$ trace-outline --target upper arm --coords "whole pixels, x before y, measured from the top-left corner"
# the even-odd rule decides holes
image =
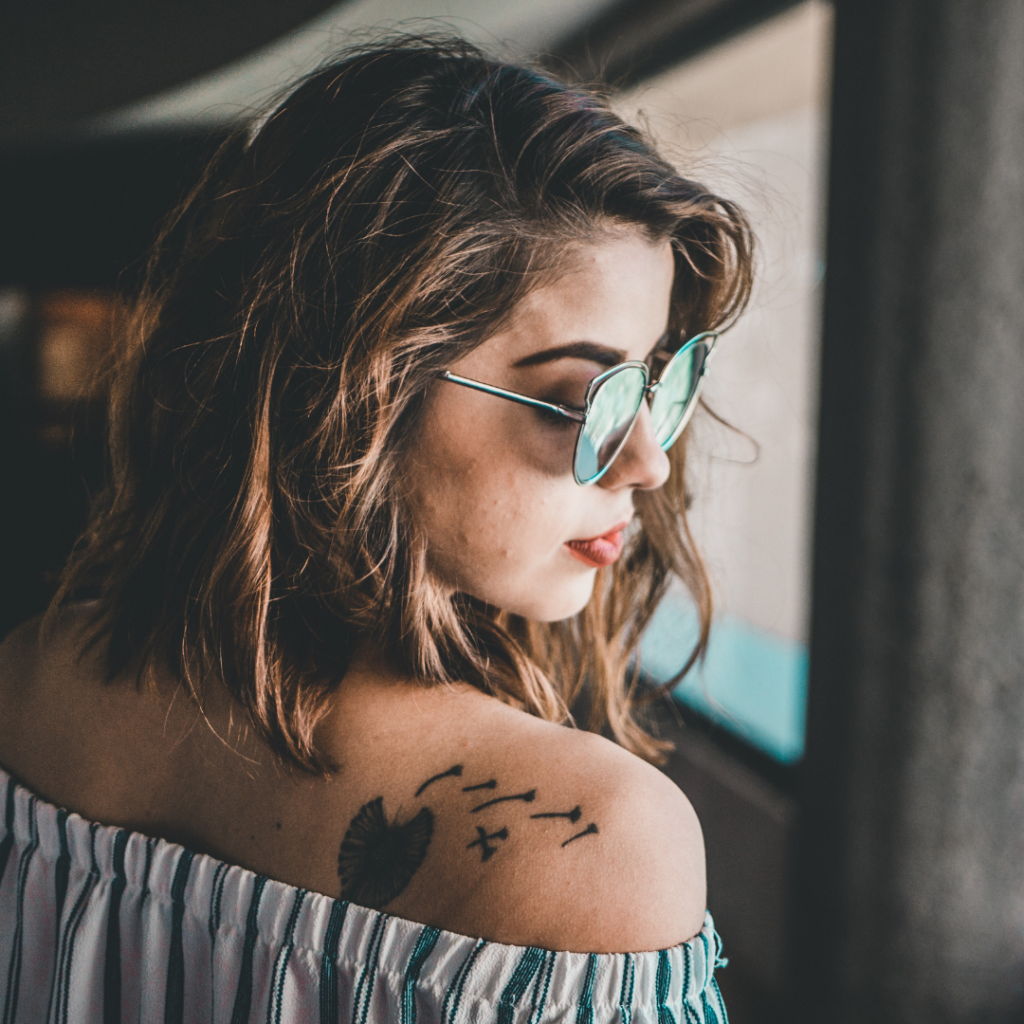
[[[453,930],[511,943],[582,952],[626,952],[667,948],[692,938],[703,925],[706,892],[703,839],[697,817],[685,795],[662,772],[596,736],[572,733],[573,758],[544,767],[541,759],[521,779],[536,789],[537,797],[527,808],[511,807],[480,824],[486,832],[506,829],[507,839],[490,841],[497,851],[486,863],[464,863],[465,850],[453,849],[446,862],[453,874],[445,885],[452,897],[435,922]],[[532,817],[536,814],[576,811],[579,817]]]

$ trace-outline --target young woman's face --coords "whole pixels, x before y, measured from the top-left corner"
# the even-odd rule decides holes
[[[634,492],[662,486],[669,472],[669,461],[655,441],[646,402],[623,450],[603,477],[590,487],[575,484],[571,465],[578,424],[449,382],[437,381],[430,394],[409,477],[414,512],[427,534],[431,569],[445,584],[504,610],[537,621],[554,621],[574,615],[588,603],[599,564],[610,564],[621,548],[621,531],[634,516]],[[563,277],[530,293],[516,310],[511,325],[448,368],[454,373],[553,403],[581,407],[588,382],[609,367],[625,360],[645,360],[663,338],[667,328],[674,264],[669,242],[652,243],[637,232],[624,231],[580,247]]]

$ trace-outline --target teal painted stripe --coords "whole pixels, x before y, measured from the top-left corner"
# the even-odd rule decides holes
[[[804,752],[807,691],[808,657],[806,646],[758,627],[739,617],[726,614],[715,619],[704,663],[694,668],[673,692],[678,700],[785,764],[799,760]],[[683,666],[697,638],[697,618],[688,597],[671,590],[659,607],[643,637],[640,649],[640,667],[657,682],[671,679]]]
[[[545,952],[537,947],[528,947],[521,956],[508,982],[504,988],[498,1002],[498,1024],[512,1024],[517,1006],[544,962]]]
[[[435,947],[440,933],[438,928],[427,926],[421,930],[407,966],[402,988],[400,1014],[400,1024],[415,1024],[417,1015],[416,1000],[416,988],[423,965]]]
[[[319,1002],[320,1024],[338,1024],[339,1014],[337,960],[341,934],[349,905],[347,901],[333,900],[324,939],[319,988]]]

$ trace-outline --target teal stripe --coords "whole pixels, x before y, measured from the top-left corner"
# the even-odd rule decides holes
[[[114,877],[111,881],[104,963],[104,977],[103,1018],[104,1024],[119,1024],[121,1016],[121,998],[122,994],[121,975],[120,910],[122,896],[126,885],[125,867],[124,863],[128,834],[124,829],[117,829],[113,849],[113,865]]]
[[[98,825],[94,823],[90,827],[91,866],[70,914],[61,941],[57,967],[58,977],[55,991],[56,1013],[48,1016],[48,1020],[55,1020],[61,1024],[68,1024],[68,1005],[70,993],[70,980],[73,963],[74,946],[79,926],[99,875],[95,859],[95,835]]]
[[[635,967],[633,955],[628,953],[624,955],[622,981],[620,988],[619,1004],[621,1024],[631,1024],[635,981]]]
[[[434,927],[426,926],[421,930],[407,966],[402,989],[400,1015],[400,1024],[415,1024],[417,1012],[416,1005],[416,987],[423,965],[433,950],[440,934],[440,930]]]
[[[283,1010],[283,996],[288,962],[294,947],[294,932],[300,911],[307,893],[303,888],[296,892],[287,924],[283,944],[275,961],[271,978],[271,990],[272,996],[268,1010],[267,1024],[280,1024]]]
[[[149,881],[151,869],[153,853],[158,840],[146,838],[146,850],[142,884],[142,888],[144,896],[149,895]]]
[[[543,973],[543,977],[539,976],[534,988],[533,1001],[531,1007],[530,1024],[538,1024],[544,1013],[556,956],[555,951],[548,951],[546,955],[546,961]]]
[[[456,1021],[466,980],[476,959],[480,952],[487,944],[485,940],[479,940],[476,945],[463,961],[452,980],[446,992],[442,1006],[442,1020],[452,1024]]]
[[[705,950],[705,984],[702,989],[701,994],[702,1007],[705,1018],[705,1024],[719,1024],[718,1017],[707,998],[707,993],[709,986],[709,982],[713,982],[713,971],[717,952],[713,955],[706,935],[702,932],[700,936]]]
[[[4,817],[5,833],[3,838],[0,842],[0,883],[2,883],[6,867],[14,841],[15,793],[15,784],[13,778],[8,777],[5,806],[5,813]]]
[[[55,968],[51,978],[50,995],[48,1003],[52,1010],[55,999],[59,972],[56,967],[60,960],[60,956],[62,936],[61,925],[70,871],[70,857],[66,826],[68,813],[64,808],[57,811],[57,822],[59,842],[59,852],[55,867],[55,906],[54,917],[55,937],[54,960]]]
[[[683,946],[683,953],[684,971],[682,987],[682,1005],[686,1024],[704,1024],[699,1013],[691,1005],[690,999],[693,975],[692,964],[692,949],[689,942]]]
[[[211,940],[211,947],[215,944],[220,925],[221,903],[223,890],[229,866],[224,862],[218,862],[211,888],[210,904],[208,916],[208,928]]]
[[[510,1024],[514,1019],[516,1007],[543,963],[545,956],[545,951],[535,947],[530,947],[524,951],[509,981],[506,985],[498,1001],[498,1024]]]
[[[247,914],[246,929],[243,945],[242,958],[231,1019],[231,1024],[247,1024],[250,1015],[253,981],[253,962],[255,945],[258,937],[257,918],[262,895],[268,880],[263,876],[258,876],[255,880]]]
[[[388,919],[387,915],[377,914],[368,945],[365,964],[357,985],[353,1007],[352,1020],[357,1024],[365,1024],[367,1017],[376,976],[384,927]]]
[[[658,955],[658,965],[656,977],[656,993],[658,1017],[658,1024],[676,1024],[675,1018],[667,1004],[671,981],[671,962],[667,950],[661,950]]]
[[[717,1003],[721,1017],[722,1024],[729,1024],[728,1020],[728,1016],[720,990],[716,979],[711,978],[711,986],[715,994]]]
[[[209,988],[211,1001],[210,1022],[216,1018],[217,975],[217,942],[220,925],[220,909],[222,894],[228,871],[228,865],[224,862],[218,862],[211,888],[210,904],[208,915],[208,929],[210,940],[210,984]]]
[[[597,955],[591,952],[588,956],[587,969],[577,1009],[576,1024],[593,1024],[593,1007],[592,1002],[597,963]]]
[[[349,905],[347,901],[334,900],[332,906],[324,939],[319,990],[320,1024],[338,1024],[339,1012],[337,966],[337,958],[342,930]]]
[[[17,1015],[23,953],[24,909],[25,890],[30,862],[39,845],[38,827],[36,817],[36,797],[30,796],[29,804],[30,840],[19,859],[16,894],[16,907],[15,926],[8,972],[3,1020],[4,1024],[13,1024]]]
[[[183,938],[184,894],[195,854],[191,851],[183,849],[178,859],[171,887],[171,935],[166,978],[164,1024],[182,1024],[184,1011],[184,990],[185,982]]]

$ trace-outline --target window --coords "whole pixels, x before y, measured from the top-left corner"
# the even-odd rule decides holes
[[[751,217],[759,243],[757,283],[750,307],[736,328],[724,335],[705,389],[706,401],[737,430],[729,431],[706,416],[696,419],[692,428],[693,528],[712,572],[718,608],[707,658],[676,690],[677,699],[782,763],[796,763],[803,753],[806,696],[812,481],[817,403],[817,356],[823,273],[824,174],[832,8],[818,0],[811,0],[649,81],[619,99],[618,107],[626,117],[646,125],[687,175],[740,202]],[[657,681],[669,678],[684,664],[696,634],[695,613],[682,589],[669,594],[646,636],[642,651],[643,669]]]

